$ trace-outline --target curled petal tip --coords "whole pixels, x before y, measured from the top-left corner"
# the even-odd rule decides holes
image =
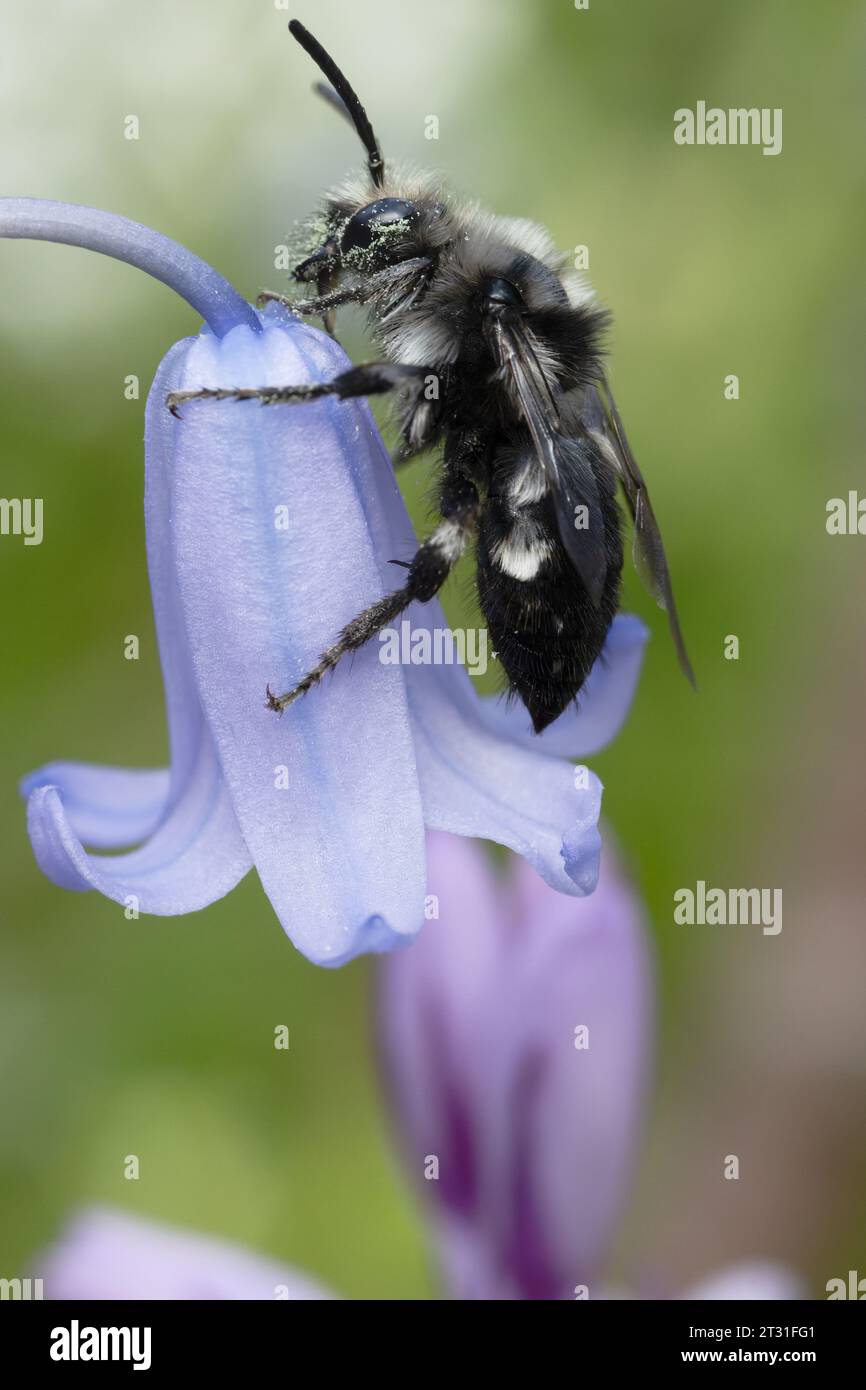
[[[560,852],[566,873],[580,896],[587,896],[594,893],[598,879],[602,843],[600,833],[596,825],[581,824],[564,835]]]

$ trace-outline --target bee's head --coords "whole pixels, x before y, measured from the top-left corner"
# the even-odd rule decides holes
[[[322,245],[293,272],[301,281],[316,278],[323,267],[343,263],[367,273],[422,255],[433,256],[448,238],[446,207],[432,191],[415,180],[386,180],[385,163],[366,111],[343,73],[315,37],[296,19],[288,24],[291,33],[328,79],[328,84],[316,84],[316,88],[353,126],[367,153],[367,178],[361,187],[353,180],[330,201],[327,238]]]

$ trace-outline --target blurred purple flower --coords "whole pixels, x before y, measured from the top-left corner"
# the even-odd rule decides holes
[[[552,891],[520,861],[512,861],[508,878],[497,880],[482,850],[453,836],[429,836],[430,887],[438,894],[440,914],[413,949],[384,963],[380,979],[381,1046],[393,1107],[410,1171],[423,1182],[447,1284],[457,1298],[572,1298],[577,1285],[597,1285],[618,1218],[635,1157],[651,1044],[651,972],[641,910],[606,853],[596,893],[577,904]],[[423,1180],[438,1164],[437,1179]]]
[[[753,1259],[732,1264],[714,1272],[689,1287],[680,1297],[685,1300],[714,1301],[744,1300],[749,1301],[787,1301],[804,1299],[808,1296],[802,1279],[786,1267],[774,1261]]]
[[[438,894],[439,912],[412,951],[392,956],[381,966],[379,1009],[380,1047],[391,1103],[408,1169],[426,1197],[425,1210],[449,1291],[457,1299],[550,1299],[617,1296],[604,1285],[604,1271],[636,1159],[652,1049],[652,972],[642,909],[607,848],[596,893],[579,903],[551,891],[521,860],[510,860],[508,874],[498,878],[481,848],[447,835],[428,836],[431,889]],[[686,1298],[791,1298],[798,1284],[788,1272],[773,1264],[733,1266],[705,1286],[720,1292],[688,1291]]]
[[[24,199],[0,199],[0,235],[69,242],[129,261],[170,284],[207,318],[209,329],[172,347],[159,368],[147,404],[145,441],[147,552],[168,715],[171,771],[153,772],[52,762],[24,780],[30,836],[40,868],[62,888],[98,891],[143,913],[176,915],[200,909],[227,893],[253,866],[294,945],[316,963],[338,965],[363,951],[385,951],[412,938],[422,925],[425,893],[424,826],[491,839],[518,851],[550,885],[566,895],[592,893],[598,868],[600,784],[592,773],[579,786],[566,756],[585,757],[613,737],[626,714],[638,675],[646,632],[637,618],[619,617],[580,704],[536,739],[523,709],[477,698],[464,668],[383,665],[373,643],[279,721],[264,705],[265,683],[289,689],[348,618],[395,585],[390,560],[410,557],[417,543],[380,438],[365,403],[326,401],[291,409],[196,402],[176,421],[165,410],[165,395],[176,389],[322,381],[343,370],[348,360],[335,342],[284,314],[257,315],[216,272],[181,247],[143,226],[91,209]],[[414,629],[446,626],[438,603],[408,611]],[[103,850],[138,845],[124,854],[88,854],[83,843]]]
[[[129,1213],[103,1208],[84,1209],[63,1232],[55,1244],[33,1263],[35,1275],[43,1280],[44,1298],[51,1300],[326,1300],[333,1296],[307,1276],[231,1242],[158,1224]]]

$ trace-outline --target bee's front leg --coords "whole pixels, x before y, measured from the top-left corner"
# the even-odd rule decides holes
[[[331,381],[285,386],[270,386],[255,388],[203,388],[170,392],[166,399],[166,404],[171,413],[179,418],[179,406],[194,400],[215,400],[258,401],[261,405],[302,404],[333,395],[342,400],[386,393],[401,385],[414,383],[418,391],[423,390],[425,381],[436,374],[436,368],[398,364],[383,361],[360,364],[340,374]]]
[[[303,284],[315,279],[318,300],[324,298],[338,289],[342,266],[339,247],[334,235],[329,235],[311,256],[294,268],[292,273],[295,280]],[[335,337],[336,320],[335,307],[325,307],[321,315],[324,329],[330,337]],[[295,310],[302,313],[307,311],[300,309]]]

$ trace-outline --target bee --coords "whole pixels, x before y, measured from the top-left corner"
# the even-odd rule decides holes
[[[406,583],[353,618],[292,690],[276,696],[268,687],[268,707],[281,712],[319,683],[346,653],[358,650],[414,602],[432,600],[472,541],[476,544],[478,600],[512,697],[521,699],[538,734],[575,701],[601,651],[619,603],[624,541],[616,486],[622,488],[634,525],[634,558],[639,574],[666,614],[681,667],[694,685],[658,524],[605,375],[601,340],[610,319],[540,226],[456,203],[433,177],[404,172],[385,163],[365,109],[347,79],[315,37],[295,19],[289,31],[328,79],[316,88],[352,124],[366,152],[366,170],[327,195],[319,214],[317,239],[291,273],[297,283],[315,286],[315,296],[299,300],[268,292],[259,298],[284,302],[297,314],[320,317],[331,334],[336,310],[350,304],[364,305],[382,359],[351,367],[328,382],[313,385],[176,392],[169,405],[199,397],[254,399],[268,405],[301,403],[330,395],[341,399],[395,393],[401,443],[393,458],[396,466],[434,447],[442,448],[437,487],[439,520],[407,566]]]

